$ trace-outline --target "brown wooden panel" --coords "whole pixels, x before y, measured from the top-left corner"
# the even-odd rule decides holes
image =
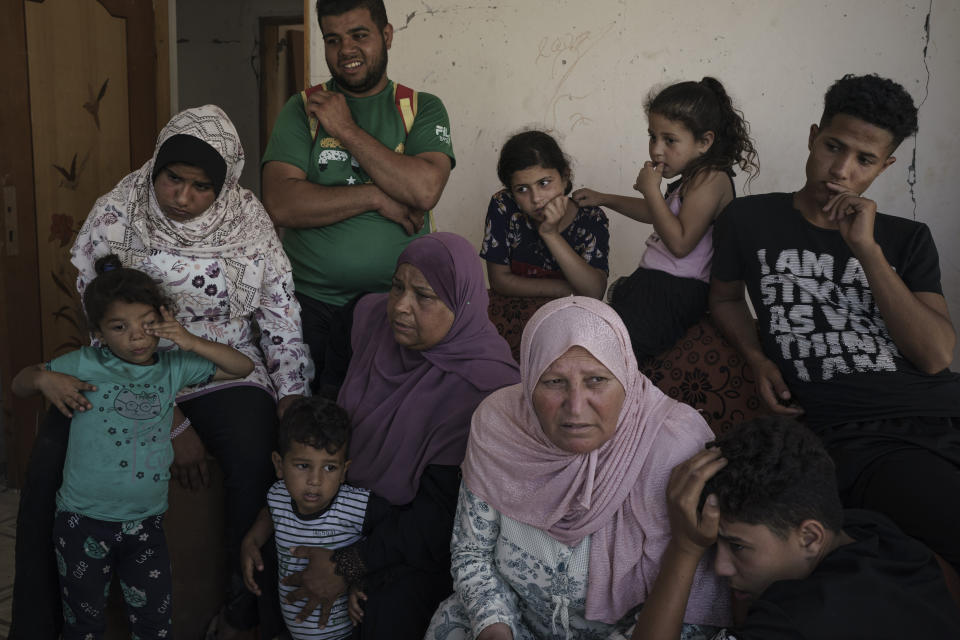
[[[16,486],[22,486],[26,461],[35,436],[36,415],[42,406],[38,399],[28,401],[14,398],[10,391],[11,378],[23,367],[41,360],[40,306],[37,282],[37,259],[32,151],[30,131],[30,96],[26,52],[26,40],[23,2],[1,2],[0,7],[0,58],[4,61],[0,68],[0,86],[4,86],[3,116],[0,120],[0,184],[13,188],[16,201],[14,224],[8,226],[6,209],[0,210],[0,230],[4,239],[0,244],[0,335],[4,344],[0,354],[0,380],[4,435],[8,464],[7,481]]]
[[[31,94],[36,97],[31,104],[37,231],[38,267],[45,360],[88,343],[79,297],[75,289],[76,273],[68,254],[77,233],[96,199],[109,190],[130,170],[130,126],[128,122],[127,20],[110,15],[96,0],[47,0],[41,4],[26,4],[27,47]]]
[[[156,76],[157,72],[153,3],[147,0],[98,0],[111,15],[127,20],[126,37],[127,66],[129,93],[129,111],[130,167],[137,168],[152,157],[158,131],[157,120]]]
[[[4,61],[0,73],[5,89],[4,115],[0,120],[0,186],[14,187],[17,206],[15,243],[0,242],[3,269],[0,275],[0,333],[6,345],[0,356],[0,377],[10,479],[21,481],[34,436],[40,401],[14,400],[9,391],[11,377],[25,365],[37,363],[87,338],[76,326],[80,307],[74,291],[75,274],[67,258],[75,234],[94,201],[134,167],[151,156],[157,129],[155,35],[151,1],[47,0],[41,3],[17,0],[2,3],[0,11],[0,45]],[[0,229],[7,238],[6,216],[0,216]]]

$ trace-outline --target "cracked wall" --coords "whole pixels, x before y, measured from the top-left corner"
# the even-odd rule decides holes
[[[525,0],[387,0],[388,15],[396,29],[388,70],[392,79],[441,96],[450,114],[458,163],[436,211],[439,228],[461,233],[479,246],[487,201],[498,185],[494,167],[500,146],[511,133],[529,126],[552,128],[574,161],[575,185],[629,195],[638,169],[648,157],[643,101],[652,86],[709,75],[718,76],[749,120],[760,155],[761,172],[748,192],[793,191],[803,185],[808,127],[819,119],[825,89],[844,73],[879,73],[901,82],[920,106],[918,137],[906,140],[896,153],[898,159],[867,192],[885,212],[929,223],[940,250],[943,288],[955,320],[960,323],[960,82],[960,3],[841,0],[824,3],[675,0],[669,3],[623,0],[529,2]],[[611,212],[611,280],[634,270],[650,228]],[[322,51],[314,46],[310,54],[313,83],[327,79]],[[313,17],[311,43],[321,42]],[[737,176],[738,192],[744,193],[743,176]]]

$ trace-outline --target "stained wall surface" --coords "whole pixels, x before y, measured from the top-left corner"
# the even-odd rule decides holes
[[[632,0],[597,0],[587,3],[563,0],[493,0],[481,2],[459,0],[386,0],[388,16],[396,31],[388,65],[391,79],[440,96],[449,111],[458,163],[436,211],[439,228],[464,235],[479,246],[487,200],[499,186],[495,171],[498,149],[511,133],[530,126],[551,129],[574,161],[575,185],[628,194],[647,153],[647,125],[641,104],[652,86],[710,75],[720,78],[748,119],[760,153],[761,173],[746,192],[793,191],[803,185],[808,131],[821,113],[823,92],[844,73],[878,73],[901,82],[920,106],[920,133],[896,151],[897,160],[866,193],[878,202],[882,211],[923,221],[930,226],[939,247],[944,289],[954,320],[960,322],[960,58],[960,3],[881,0],[837,0],[827,3],[745,0],[652,2]],[[611,280],[634,269],[651,228],[611,212]],[[316,18],[311,16],[310,80],[315,83],[328,78]],[[737,178],[739,193],[745,193],[742,175]]]

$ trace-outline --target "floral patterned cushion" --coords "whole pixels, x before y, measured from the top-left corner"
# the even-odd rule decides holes
[[[722,434],[734,424],[757,416],[763,413],[752,372],[741,355],[716,329],[708,316],[695,325],[668,351],[640,364],[640,370],[670,397],[690,405],[699,411],[716,434]],[[502,296],[491,291],[488,315],[500,334],[509,344],[515,359],[519,362],[520,341],[525,324],[537,309],[551,300],[550,298],[515,297]]]
[[[522,297],[504,296],[489,290],[489,297],[488,316],[501,336],[505,339],[511,349],[514,359],[519,363],[521,337],[525,326],[530,317],[542,306],[553,299],[549,297]]]
[[[718,436],[735,424],[763,414],[762,407],[752,372],[741,355],[718,331],[708,315],[691,327],[668,352],[649,359],[640,365],[640,370],[668,395],[697,409]]]

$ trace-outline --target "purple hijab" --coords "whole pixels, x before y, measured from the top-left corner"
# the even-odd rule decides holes
[[[507,344],[499,335],[487,316],[488,300],[479,257],[471,244],[458,234],[432,233],[413,241],[398,258],[398,265],[406,263],[419,269],[444,304],[454,312],[455,319],[445,338],[426,351],[413,351],[397,344],[387,320],[388,294],[369,294],[356,305],[351,338],[353,355],[337,401],[351,417],[353,427],[348,478],[351,484],[372,490],[396,505],[409,503],[416,494],[424,468],[430,464],[459,465],[463,460],[473,411],[488,394],[501,387],[520,382],[519,372]]]

